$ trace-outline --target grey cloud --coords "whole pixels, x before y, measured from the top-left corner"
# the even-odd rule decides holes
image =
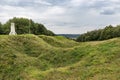
[[[6,5],[13,6],[19,6],[23,7],[32,6],[32,7],[37,6],[50,6],[52,4],[48,2],[44,0],[45,1],[41,0],[7,0],[9,1],[5,0],[7,1],[1,0],[0,5],[4,5],[2,6]]]
[[[96,1],[98,0],[91,2],[91,5],[88,1],[88,3],[87,7],[90,8],[100,9],[104,7],[108,6],[112,3],[109,3],[109,1],[98,1],[100,0]]]
[[[116,12],[112,10],[105,10],[101,12],[100,13],[100,14],[105,15],[112,15],[116,14]]]
[[[56,5],[59,6],[57,5],[62,6],[67,4],[65,3],[67,3],[71,0],[45,0],[48,2],[52,4],[52,5]]]
[[[120,13],[120,8],[119,4],[120,6],[120,1],[118,2],[113,1],[115,0],[111,1],[113,0],[93,0],[95,1],[87,2],[86,3],[86,4],[82,6],[82,9],[86,9],[88,11],[94,11],[100,14],[101,15],[113,15],[119,13]]]

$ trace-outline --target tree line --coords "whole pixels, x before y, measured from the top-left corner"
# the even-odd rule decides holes
[[[96,41],[105,40],[117,37],[120,37],[120,25],[118,25],[115,27],[111,25],[107,26],[103,29],[95,30],[94,30],[80,35],[77,39],[78,42],[93,41]]]
[[[26,18],[18,18],[14,17],[14,18],[9,20],[4,24],[0,23],[0,34],[5,34],[3,35],[8,34],[9,34],[10,30],[11,22],[14,22],[15,23],[15,27],[17,34],[29,34],[27,33],[38,35],[42,35],[40,34],[52,36],[55,35],[52,31],[46,29],[44,25],[39,23],[36,23],[32,20],[30,20]]]

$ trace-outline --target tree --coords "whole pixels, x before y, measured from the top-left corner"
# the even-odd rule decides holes
[[[3,34],[3,31],[1,21],[0,24],[0,34]]]
[[[120,37],[120,25],[118,25],[115,27],[112,26],[112,25],[108,25],[110,26],[107,26],[103,29],[95,30],[85,33],[79,36],[77,39],[78,42],[90,41],[94,41],[105,40],[117,37]]]
[[[51,31],[47,30],[43,24],[35,23],[33,21],[26,18],[18,18],[14,17],[16,18],[11,19],[4,24],[3,27],[4,34],[9,34],[10,30],[11,21],[12,22],[16,23],[15,24],[15,26],[17,34],[28,34],[29,33],[37,35],[44,34],[45,35],[49,35],[53,34],[53,35],[55,34]]]

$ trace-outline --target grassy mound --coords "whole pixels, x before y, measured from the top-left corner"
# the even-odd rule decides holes
[[[119,61],[120,63],[120,38],[116,38],[104,41],[96,42],[92,42],[78,43],[60,36],[53,36],[55,37],[41,35],[39,36],[31,35],[27,35],[7,36],[3,35],[1,36],[0,37],[0,80],[119,80],[120,70],[119,66],[120,66]]]
[[[40,35],[39,37],[41,38],[47,43],[55,47],[61,47],[65,48],[72,47],[78,44],[78,43],[72,40],[70,40],[62,36],[55,36],[51,37],[53,36],[48,36]]]

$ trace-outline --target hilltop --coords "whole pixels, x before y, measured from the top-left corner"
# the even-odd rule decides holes
[[[72,40],[66,39],[65,37],[59,36],[47,36],[43,35],[35,36],[37,35],[18,35],[14,36],[2,35],[0,37],[0,80],[119,80],[120,78],[120,63],[119,65],[120,59],[120,38],[116,38],[108,40],[103,41],[87,42],[81,42],[79,43]]]

